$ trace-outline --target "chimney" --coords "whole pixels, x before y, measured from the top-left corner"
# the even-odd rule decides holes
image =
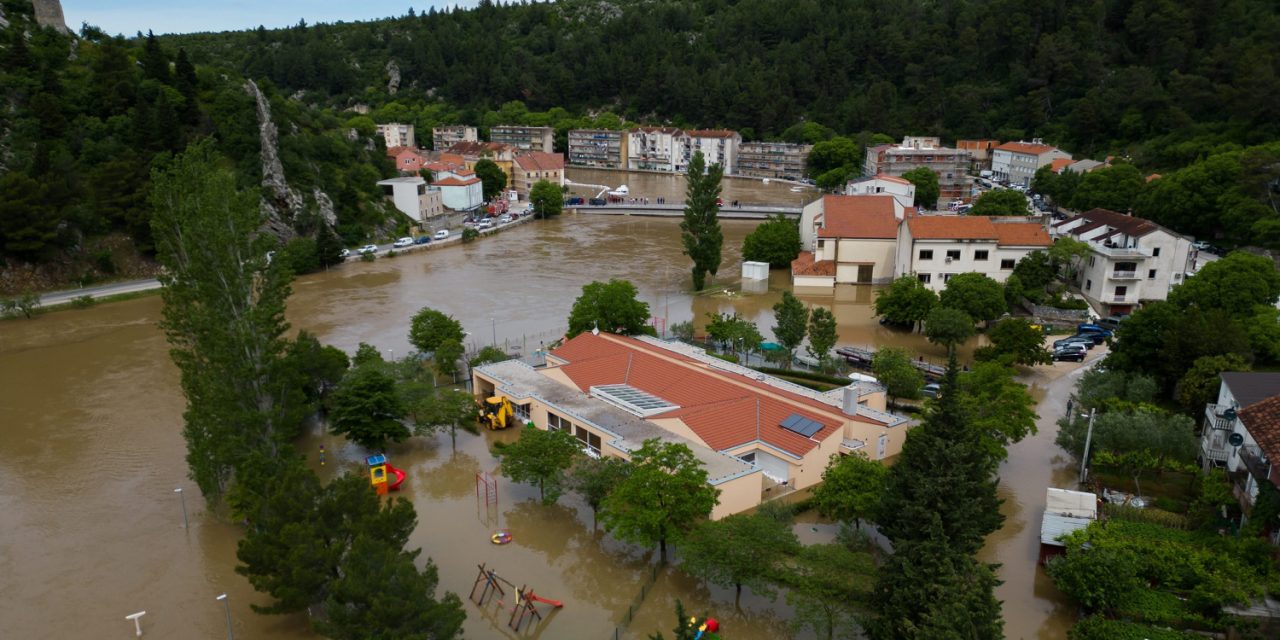
[[[859,393],[858,392],[859,383],[855,382],[842,389],[842,411],[847,415],[852,416],[856,415],[857,411]]]

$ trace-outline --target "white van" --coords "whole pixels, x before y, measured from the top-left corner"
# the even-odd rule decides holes
[[[866,374],[856,372],[848,373],[848,377],[855,382],[863,383],[878,384],[878,379],[873,376]]]

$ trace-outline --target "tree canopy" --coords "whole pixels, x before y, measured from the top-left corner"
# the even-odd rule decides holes
[[[883,490],[888,468],[880,462],[871,460],[859,453],[847,456],[833,455],[822,475],[822,483],[813,490],[814,505],[822,515],[842,521],[859,524],[862,518],[873,517]]]
[[[964,311],[956,308],[938,306],[930,311],[925,323],[925,335],[929,341],[947,347],[948,351],[954,351],[955,347],[963,343],[974,335],[975,331],[973,318]]]
[[[667,542],[681,540],[697,523],[706,518],[717,503],[719,491],[707,484],[707,473],[687,445],[649,439],[631,455],[630,472],[602,502],[600,514],[606,529],[621,539],[639,544],[657,544],[665,558]]]
[[[833,312],[823,307],[814,307],[811,311],[808,329],[809,344],[807,348],[809,355],[823,363],[830,359],[832,350],[835,346],[837,341],[837,324]]]
[[[950,278],[939,297],[939,301],[942,306],[962,310],[977,322],[989,322],[1007,311],[1007,303],[1004,297],[1002,286],[997,282],[984,274],[973,272],[957,274]]]
[[[571,338],[581,333],[595,329],[627,335],[649,333],[653,330],[647,325],[650,317],[648,304],[637,299],[638,291],[629,280],[611,279],[608,283],[595,281],[583,286],[581,295],[576,299],[569,315],[567,336]]]
[[[882,317],[889,323],[900,325],[914,325],[925,320],[938,301],[938,296],[913,275],[908,274],[896,278],[887,288],[877,291],[874,306],[876,315]]]
[[[474,170],[476,177],[481,180],[483,197],[487,201],[499,196],[506,187],[507,177],[500,167],[492,160],[487,158],[483,158],[475,163]]]
[[[452,317],[440,311],[425,306],[413,316],[410,323],[409,340],[416,348],[423,352],[434,352],[443,342],[451,340],[460,343],[464,340],[465,334],[460,323]]]
[[[786,268],[796,259],[801,249],[801,240],[797,223],[780,214],[758,225],[744,240],[742,248],[743,260],[769,263],[772,268]]]
[[[975,200],[969,214],[977,216],[1027,216],[1029,202],[1024,194],[1016,190],[1010,189],[993,189],[982,194]]]
[[[735,514],[719,520],[702,522],[686,536],[681,546],[682,556],[681,566],[689,573],[717,585],[735,588],[736,596],[740,597],[744,584],[759,594],[769,595],[773,593],[772,583],[785,557],[799,550],[800,545],[788,522],[782,522],[759,512],[750,514]]]
[[[707,275],[715,276],[722,262],[723,232],[718,221],[719,199],[724,168],[717,163],[707,167],[702,152],[697,151],[689,163],[686,179],[687,186],[684,218],[680,225],[684,254],[693,259],[692,274],[694,290],[699,291],[704,288]]]
[[[905,349],[898,347],[882,347],[876,352],[872,362],[872,370],[879,382],[885,387],[890,403],[896,398],[914,399],[919,397],[924,383],[923,373],[911,363],[911,356]]]
[[[1027,365],[1048,364],[1052,362],[1052,355],[1044,345],[1044,332],[1024,318],[1007,318],[997,323],[986,332],[992,345],[979,349],[975,356],[981,360],[1000,360],[1015,364]]]
[[[541,500],[546,504],[554,503],[562,493],[566,480],[566,473],[582,453],[580,442],[572,434],[561,429],[545,430],[527,425],[521,432],[519,439],[511,443],[499,446],[495,450],[502,461],[501,467],[502,475],[516,482],[531,483],[538,487]]]
[[[777,324],[771,328],[775,336],[785,351],[787,356],[784,367],[790,367],[795,351],[804,340],[809,320],[809,310],[803,303],[788,291],[783,291],[782,300],[773,306]]]
[[[919,208],[932,210],[937,208],[937,203],[940,192],[938,174],[928,167],[918,167],[904,173],[901,177],[911,182],[915,187],[914,205]]]
[[[380,449],[388,442],[401,442],[411,435],[409,428],[401,422],[405,412],[405,408],[396,390],[396,381],[377,366],[360,366],[349,371],[331,395],[329,402],[329,415],[332,433],[344,435],[354,442],[372,450]]]
[[[537,218],[549,218],[557,216],[562,212],[564,202],[562,192],[556,184],[546,180],[539,180],[530,189],[529,200],[533,207]]]

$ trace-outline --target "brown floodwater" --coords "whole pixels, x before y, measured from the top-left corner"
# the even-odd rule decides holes
[[[224,612],[214,596],[226,592],[237,637],[312,638],[304,616],[254,615],[248,605],[265,601],[233,568],[240,527],[211,515],[187,477],[181,428],[184,403],[158,322],[161,301],[152,297],[0,323],[0,628],[6,637],[85,637],[133,633],[123,616],[146,609],[143,628],[152,637],[215,637],[225,632]],[[635,283],[655,317],[671,323],[734,310],[757,322],[768,337],[773,305],[787,286],[786,273],[774,272],[767,294],[737,293],[740,244],[755,222],[725,221],[725,262],[715,283],[729,293],[691,297],[686,259],[680,253],[677,219],[571,216],[518,227],[481,242],[352,264],[297,279],[289,306],[288,321],[351,353],[363,341],[394,357],[408,353],[407,321],[423,305],[441,309],[463,322],[471,349],[495,342],[527,354],[561,335],[570,306],[585,282],[622,277]],[[440,588],[461,594],[467,610],[466,635],[473,638],[513,636],[496,601],[481,609],[466,600],[481,562],[506,579],[566,604],[524,636],[548,638],[611,638],[651,570],[653,555],[593,530],[590,509],[571,494],[549,508],[535,503],[535,490],[499,479],[500,505],[492,510],[476,502],[475,474],[498,466],[488,446],[512,434],[461,435],[454,453],[446,435],[416,439],[387,450],[395,465],[409,472],[402,496],[414,502],[420,521],[411,541],[439,566]],[[1036,568],[1027,536],[1055,465],[1051,433],[1015,446],[1002,486],[1010,526],[991,537],[990,560],[1001,562],[1008,637],[1065,638],[1065,605]],[[790,609],[783,599],[745,593],[739,609],[730,590],[712,587],[666,568],[619,637],[642,638],[659,629],[670,632],[674,600],[722,619],[727,636],[744,640],[807,636],[789,629]],[[831,296],[801,296],[806,302],[834,309],[842,345],[901,345],[939,360],[943,353],[916,334],[886,329],[872,319],[870,288],[850,286]],[[332,452],[322,474],[358,468],[364,452],[326,434],[313,433],[299,445],[310,453],[323,443]],[[807,541],[829,537],[833,527],[808,517],[796,526]],[[499,548],[487,538],[497,526],[511,529],[515,541]],[[184,531],[178,486],[185,489],[190,528]],[[1048,401],[1060,401],[1050,381]]]

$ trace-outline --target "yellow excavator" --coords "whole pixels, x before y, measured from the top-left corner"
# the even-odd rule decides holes
[[[486,399],[481,403],[478,418],[481,423],[491,430],[499,430],[506,429],[514,423],[514,410],[512,405],[506,397],[493,396]]]

